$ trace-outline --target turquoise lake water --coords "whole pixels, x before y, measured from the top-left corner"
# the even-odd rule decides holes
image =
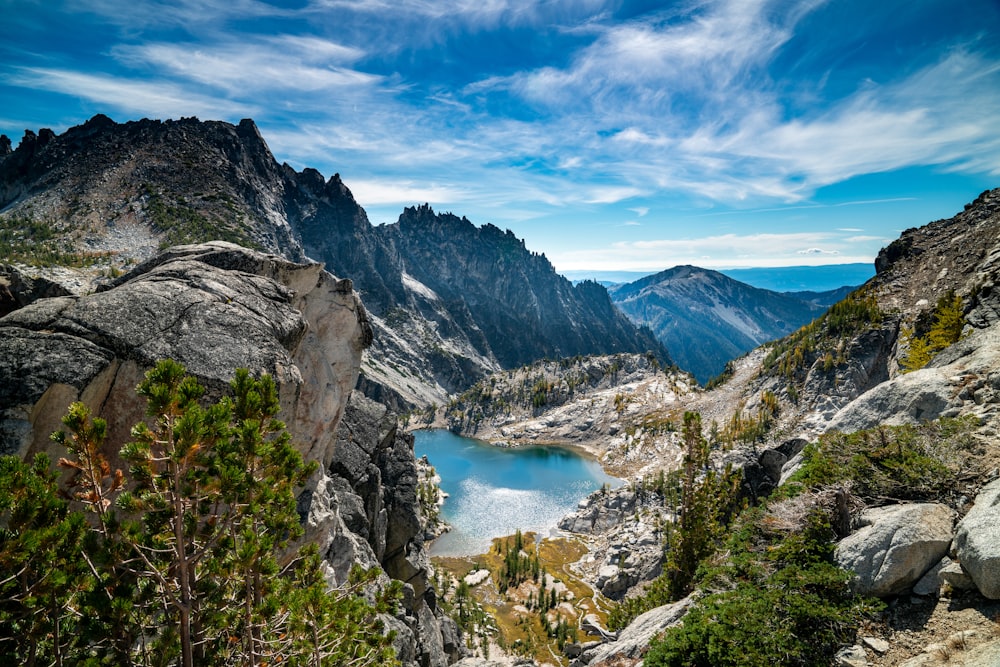
[[[443,516],[453,529],[436,540],[431,549],[432,555],[446,556],[479,554],[488,551],[492,537],[511,534],[519,529],[548,535],[565,515],[575,511],[580,500],[606,483],[615,488],[622,481],[605,474],[598,463],[567,449],[549,446],[541,447],[500,448],[442,430],[415,431],[415,453],[417,457],[426,455],[442,479],[441,487],[449,495],[442,509]]]

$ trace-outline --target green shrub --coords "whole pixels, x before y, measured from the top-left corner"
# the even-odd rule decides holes
[[[702,666],[707,667],[776,665],[789,666],[827,666],[840,646],[852,639],[859,624],[876,610],[874,605],[852,593],[849,586],[850,575],[832,564],[833,532],[823,512],[813,511],[800,531],[790,534],[769,534],[761,528],[763,512],[756,510],[746,512],[740,529],[728,543],[728,562],[706,575],[708,587],[723,590],[698,600],[679,626],[672,628],[652,643],[643,663],[650,667]]]
[[[904,337],[909,338],[909,350],[902,360],[901,365],[906,372],[923,368],[939,352],[959,340],[965,324],[963,300],[952,291],[949,291],[939,299],[931,315],[932,324],[925,335],[916,335],[913,329],[904,330]]]
[[[906,500],[937,500],[954,489],[959,473],[968,466],[977,446],[972,434],[978,422],[973,416],[955,419],[945,419],[920,425],[882,426],[849,434],[837,432],[826,434],[805,448],[803,466],[789,480],[789,493],[798,488],[813,488],[850,480],[853,493],[863,498],[889,497]]]

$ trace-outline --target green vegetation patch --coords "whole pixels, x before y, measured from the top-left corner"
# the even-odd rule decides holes
[[[948,347],[960,339],[965,323],[963,300],[951,290],[939,299],[930,316],[931,323],[923,335],[917,335],[913,328],[904,329],[903,336],[909,343],[909,350],[900,363],[906,372],[923,368],[940,351]]]
[[[972,469],[982,446],[973,434],[979,422],[975,417],[944,419],[919,425],[884,426],[849,434],[836,432],[821,436],[818,441],[807,446],[804,451],[804,465],[790,478],[785,494],[847,481],[851,482],[852,493],[866,499],[889,498],[916,501],[944,500],[947,496],[958,493],[959,479]]]
[[[197,208],[186,202],[169,202],[166,198],[148,185],[145,191],[147,198],[145,211],[151,224],[165,236],[162,248],[180,244],[198,243],[219,240],[230,242],[252,249],[261,249],[260,245],[253,240],[241,226],[235,206],[228,200],[223,200],[223,207],[229,220],[224,220],[209,211],[206,207]],[[206,201],[212,202],[218,197],[204,197]]]
[[[80,252],[74,249],[70,236],[58,230],[54,223],[37,219],[21,214],[0,216],[0,257],[5,262],[16,262],[39,267],[60,266],[83,267],[91,266],[104,260],[110,254],[105,252]]]
[[[206,390],[177,363],[165,359],[148,372],[136,392],[147,400],[147,418],[131,429],[132,440],[117,453],[129,466],[128,474],[112,468],[105,449],[107,424],[81,403],[73,403],[62,421],[66,429],[51,436],[67,453],[58,463],[71,474],[64,493],[59,490],[48,459],[40,454],[30,466],[13,457],[0,457],[0,652],[4,664],[178,666],[252,664],[364,664],[373,667],[396,664],[392,639],[379,615],[395,613],[402,590],[401,582],[378,586],[379,570],[355,568],[349,580],[331,591],[315,544],[289,551],[303,532],[296,506],[296,493],[316,468],[304,463],[280,419],[277,387],[271,377],[252,378],[245,369],[237,370],[228,395],[209,405],[202,400]],[[71,511],[64,494],[85,511]]]
[[[726,564],[702,570],[703,588],[718,591],[698,600],[679,626],[670,629],[652,644],[643,664],[653,667],[709,667],[770,665],[827,667],[841,645],[853,641],[858,625],[875,614],[879,604],[853,595],[849,585],[851,575],[835,566],[832,561],[834,534],[823,511],[814,511],[799,529],[790,533],[766,531],[763,510],[746,511],[726,548]]]
[[[769,372],[774,370],[790,379],[800,379],[816,360],[822,357],[827,370],[846,362],[844,341],[862,332],[879,325],[884,317],[875,296],[869,288],[861,287],[833,306],[822,316],[776,343],[764,359],[762,371]]]

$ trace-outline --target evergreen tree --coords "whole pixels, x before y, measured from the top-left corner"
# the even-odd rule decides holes
[[[35,665],[66,664],[80,659],[81,643],[80,620],[73,603],[78,594],[93,586],[93,579],[81,555],[81,542],[87,529],[82,514],[69,512],[67,503],[58,496],[55,476],[45,455],[39,453],[30,465],[13,456],[0,457],[0,663],[7,665]]]
[[[204,408],[199,402],[205,390],[175,362],[165,360],[148,372],[136,391],[147,398],[149,422],[136,425],[121,455],[130,465],[130,481],[109,466],[102,452],[107,427],[81,404],[73,404],[64,420],[67,430],[54,433],[53,439],[66,445],[71,455],[59,463],[75,472],[70,484],[73,495],[94,517],[92,531],[76,516],[77,531],[86,533],[83,550],[66,545],[61,551],[86,567],[96,584],[63,586],[76,605],[88,652],[99,662],[120,665],[312,665],[393,665],[391,640],[376,615],[393,611],[400,585],[374,585],[379,571],[356,571],[348,583],[331,593],[315,548],[287,555],[287,565],[281,569],[278,557],[301,532],[293,491],[315,468],[304,465],[278,416],[278,390],[270,377],[254,378],[240,369],[231,384],[232,395]],[[58,502],[48,511],[44,492],[28,496],[28,506],[53,515],[54,526],[60,519]],[[12,596],[14,612],[0,615],[0,624],[35,609],[22,597]],[[0,553],[21,554],[26,549],[5,538]],[[59,560],[41,551],[47,569],[58,572]],[[0,483],[0,502],[10,504],[10,495]],[[51,628],[39,628],[45,638],[53,637]],[[62,575],[52,581],[69,581]]]

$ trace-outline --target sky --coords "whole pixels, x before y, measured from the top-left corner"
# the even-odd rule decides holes
[[[142,118],[254,119],[278,161],[340,175],[374,224],[395,222],[404,206],[422,204],[511,230],[563,272],[627,270],[654,272],[680,264],[725,268],[870,262],[901,230],[953,215],[985,189],[1000,186],[1000,0],[713,0],[676,2],[572,0],[0,0],[0,130],[17,144],[25,129],[63,131],[101,112],[120,122]]]

